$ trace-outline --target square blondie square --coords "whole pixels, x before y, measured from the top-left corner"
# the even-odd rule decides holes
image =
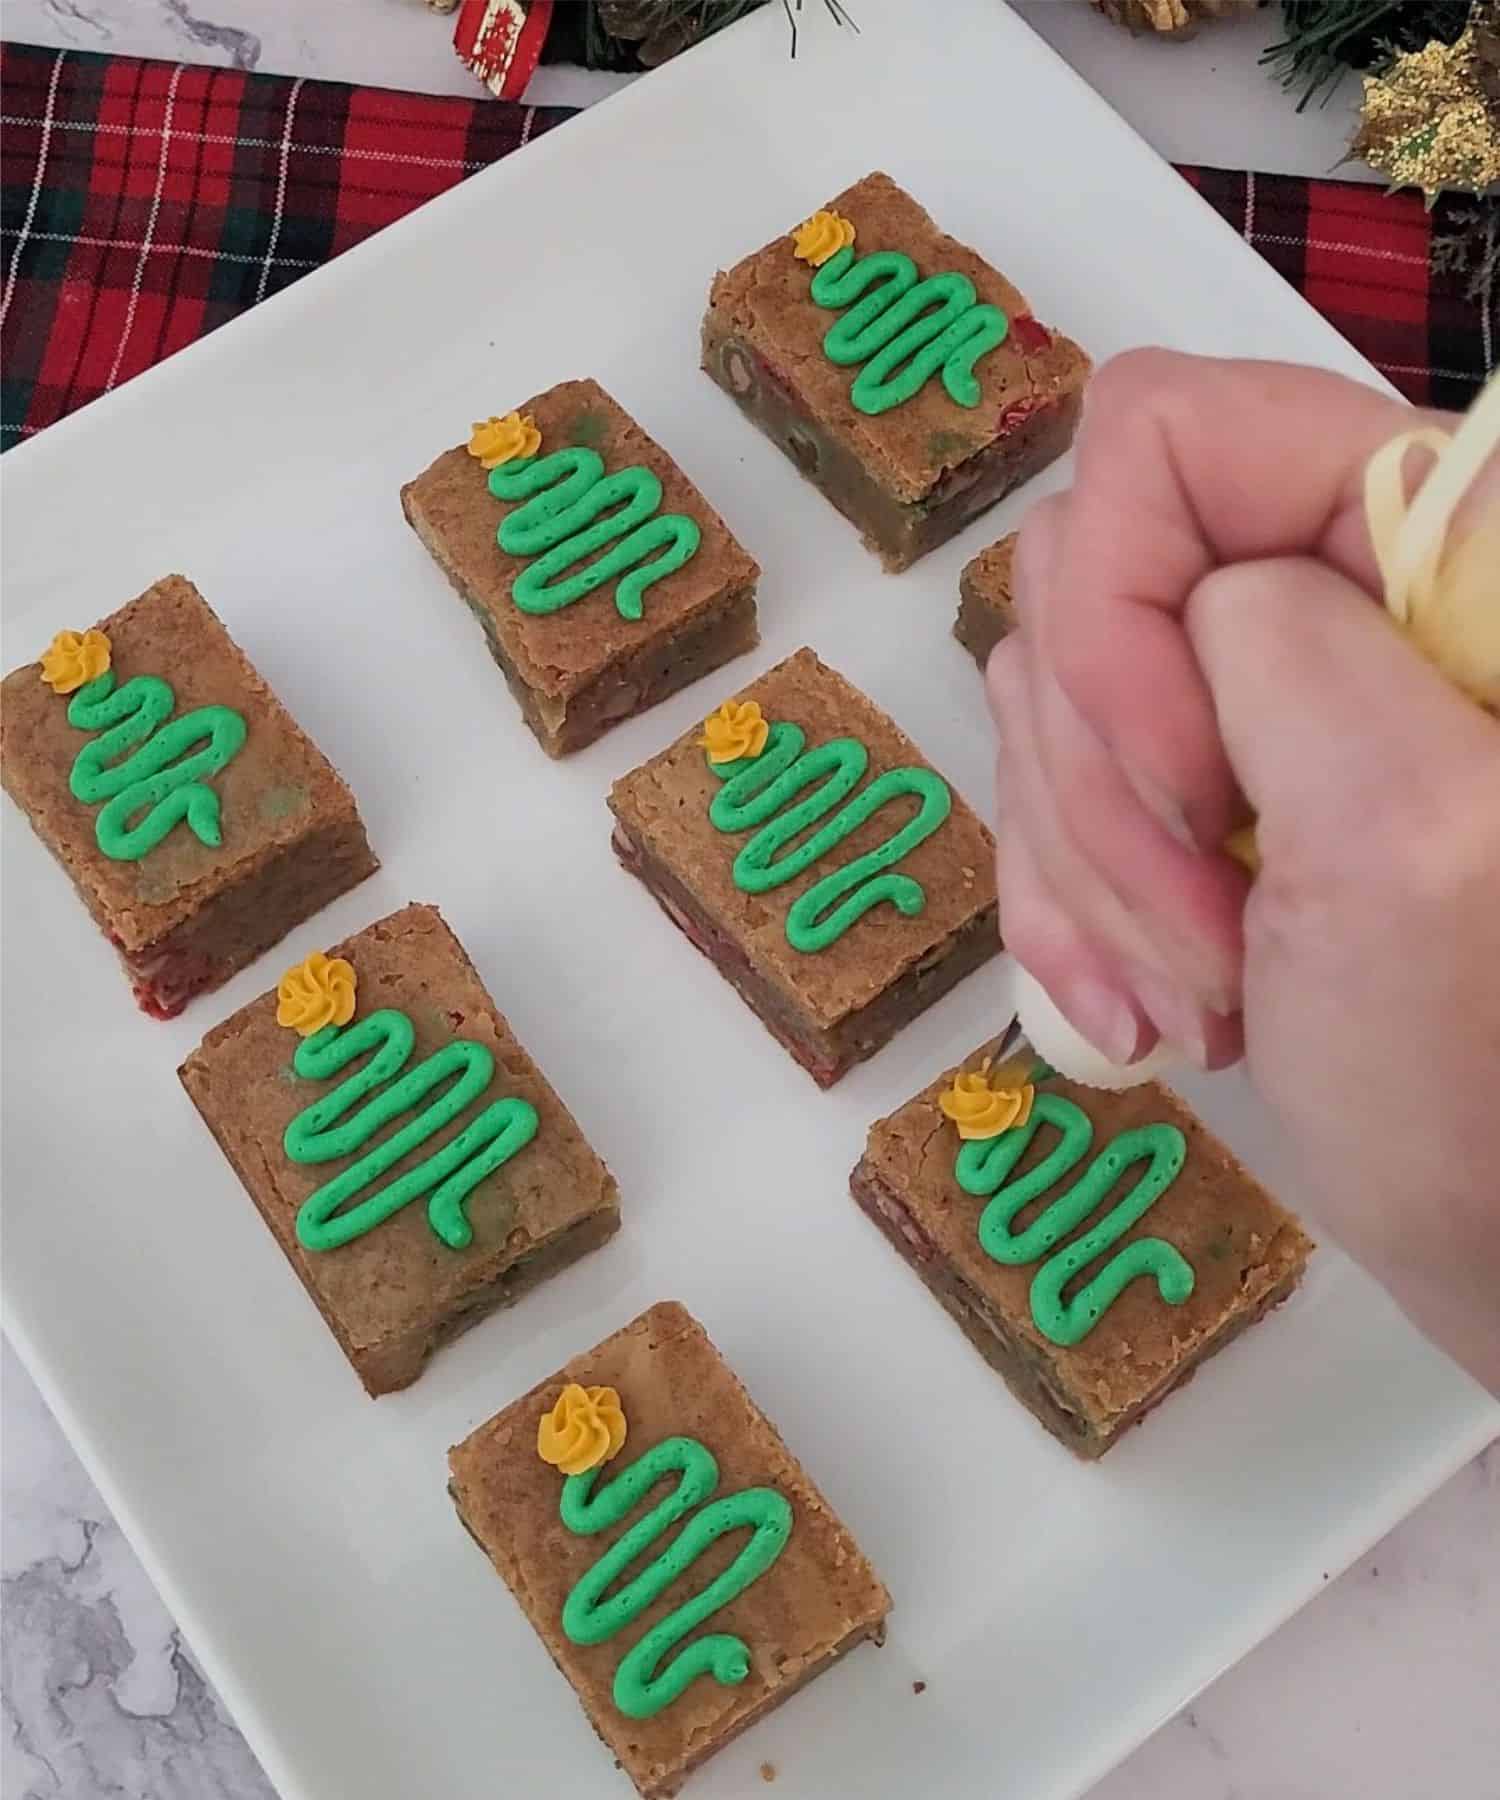
[[[870,1129],[866,1151],[850,1177],[853,1196],[1019,1399],[1045,1427],[1082,1458],[1096,1458],[1203,1363],[1294,1292],[1313,1246],[1295,1218],[1275,1201],[1175,1095],[1155,1082],[1111,1093],[1070,1083],[1028,1054],[1025,1067],[991,1068],[995,1039]]]
[[[434,1349],[609,1238],[620,1223],[615,1182],[550,1084],[511,1032],[459,942],[435,908],[413,903],[287,973],[280,985],[214,1028],[178,1071],[184,1087],[370,1395],[381,1395],[414,1382]]]
[[[449,1452],[450,1491],[461,1520],[506,1583],[609,1750],[646,1800],[674,1795],[692,1770],[863,1640],[881,1641],[890,1597],[852,1537],[694,1318],[676,1302],[660,1302],[510,1405]]]
[[[734,986],[774,1035],[823,1087],[830,1085],[999,950],[992,835],[884,712],[807,648],[762,675],[704,723],[613,786],[614,850],[673,920]]]
[[[884,173],[871,173],[828,203],[827,209],[715,276],[702,328],[702,367],[859,531],[890,570],[902,570],[949,538],[1068,449],[1091,362],[1077,344],[1039,323],[1022,293],[977,252],[943,233],[921,206]]]
[[[985,549],[965,565],[960,575],[960,602],[953,633],[983,670],[995,645],[1018,624],[1013,595],[1013,571],[1016,536],[1013,532]]]
[[[42,662],[12,671],[0,689],[0,781],[72,881],[78,895],[117,951],[139,1006],[157,1019],[175,1017],[194,995],[215,988],[378,867],[349,788],[263,680],[190,581],[170,574],[86,633],[60,632]]]
[[[572,753],[758,643],[755,595],[759,568],[681,468],[596,381],[574,379],[525,401],[516,414],[476,425],[469,444],[451,448],[401,491],[406,519],[477,619],[529,727],[552,756]]]

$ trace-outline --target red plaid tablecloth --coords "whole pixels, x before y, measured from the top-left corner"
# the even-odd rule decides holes
[[[0,51],[3,277],[0,306],[5,447],[116,386],[570,115],[564,110],[413,94],[8,44]],[[1432,232],[1453,229],[1451,202],[1429,217],[1416,194],[1386,196],[1368,186],[1188,168],[1183,174],[1289,280],[1412,400],[1461,408],[1496,362],[1496,285],[1469,299],[1462,274],[1434,275],[1428,266]]]

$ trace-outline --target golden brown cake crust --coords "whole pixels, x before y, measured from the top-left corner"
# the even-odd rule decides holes
[[[496,500],[488,489],[488,474],[462,445],[446,451],[401,492],[406,516],[472,605],[481,607],[519,679],[545,701],[564,704],[613,663],[685,633],[724,605],[726,596],[755,586],[760,569],[680,467],[596,381],[566,381],[519,404],[542,432],[541,454],[576,444],[597,449],[610,473],[638,463],[653,471],[662,482],[661,512],[681,512],[700,524],[701,545],[684,566],[646,588],[641,620],[625,620],[616,609],[614,582],[551,614],[531,615],[518,611],[511,598],[512,586],[529,562],[501,551],[496,538],[498,527],[517,506]]]
[[[1018,534],[1010,533],[980,551],[964,568],[963,575],[988,602],[997,606],[1012,605],[1013,566]]]
[[[266,993],[211,1031],[178,1071],[183,1085],[224,1150],[284,1252],[370,1391],[384,1392],[415,1379],[433,1345],[511,1297],[509,1277],[571,1241],[579,1252],[604,1240],[619,1223],[615,1180],[493,1003],[462,947],[435,908],[414,903],[329,950],[353,963],[358,983],[356,1019],[388,1006],[408,1014],[417,1039],[408,1068],[460,1035],[487,1046],[496,1060],[490,1098],[513,1096],[530,1101],[540,1117],[536,1138],[476,1186],[466,1202],[474,1243],[462,1252],[446,1246],[429,1228],[425,1198],[418,1198],[367,1233],[334,1250],[308,1252],[295,1237],[296,1214],[307,1197],[346,1163],[292,1163],[281,1147],[290,1120],[334,1084],[301,1080],[291,1067],[299,1036],[276,1023],[276,994]],[[394,1165],[381,1182],[392,1180],[458,1134],[469,1113]]]
[[[772,981],[793,1009],[824,1029],[864,1006],[995,904],[992,836],[955,790],[950,815],[940,828],[903,859],[899,869],[922,885],[927,899],[922,913],[908,919],[889,904],[878,904],[828,947],[812,955],[794,950],[786,939],[786,915],[794,900],[831,870],[881,844],[915,810],[913,801],[892,802],[801,876],[766,895],[743,894],[733,881],[733,860],[750,834],[719,833],[709,819],[709,805],[721,785],[696,742],[702,727],[694,726],[665,751],[614,784],[609,804],[629,834],[668,866],[730,941],[744,949],[758,971]],[[868,781],[897,766],[931,767],[914,743],[861,692],[805,647],[732,696],[758,701],[768,722],[788,721],[803,727],[810,749],[844,735],[858,738],[870,752]]]
[[[1017,534],[1011,532],[983,550],[963,567],[960,578],[960,604],[954,630],[956,636],[983,668],[994,645],[1018,624],[1013,595],[1013,571]]]
[[[799,1683],[852,1643],[878,1634],[891,1600],[859,1547],[699,1325],[679,1303],[662,1301],[499,1413],[450,1452],[451,1491],[462,1518],[516,1597],[601,1736],[644,1796],[671,1795],[690,1769],[791,1693]],[[743,1531],[721,1538],[635,1622],[601,1645],[574,1646],[561,1631],[562,1606],[573,1585],[646,1510],[644,1504],[611,1530],[584,1539],[566,1530],[558,1515],[564,1477],[537,1454],[537,1425],[568,1382],[615,1387],[629,1425],[618,1464],[605,1465],[605,1477],[667,1437],[694,1436],[713,1454],[720,1470],[717,1498],[754,1486],[774,1486],[792,1503],[792,1535],[776,1562],[693,1634],[733,1632],[747,1645],[752,1668],[744,1683],[727,1687],[704,1675],[652,1718],[631,1720],[616,1708],[611,1687],[620,1658],[647,1630],[725,1569],[744,1545]]]
[[[112,646],[112,670],[120,686],[134,676],[154,675],[168,682],[176,696],[175,718],[205,705],[225,705],[245,717],[245,745],[209,782],[220,799],[222,843],[207,847],[181,823],[142,859],[114,861],[98,850],[95,834],[97,808],[74,800],[68,782],[77,753],[95,737],[68,725],[68,701],[41,682],[37,663],[12,671],[0,690],[0,769],[5,787],[71,877],[96,921],[127,955],[164,941],[227,890],[257,883],[269,867],[314,837],[348,859],[351,886],[378,866],[368,848],[353,796],[331,765],[287,712],[189,580],[170,574],[100,623]],[[292,907],[278,923],[278,936],[315,909]]]
[[[721,313],[739,336],[761,354],[830,437],[842,443],[899,499],[910,502],[927,496],[944,474],[995,440],[1009,411],[1077,395],[1091,367],[1087,355],[1066,336],[1036,328],[1025,296],[973,249],[942,232],[926,211],[885,173],[874,172],[826,203],[856,225],[856,253],[890,249],[910,255],[923,277],[955,270],[973,281],[979,300],[1001,307],[1012,325],[1005,340],[975,365],[982,395],[978,408],[963,408],[933,379],[905,404],[873,417],[856,410],[850,398],[853,371],[831,363],[821,346],[834,316],[810,298],[811,267],[794,256],[789,230],[716,277],[710,293],[710,314]]]
[[[1089,1160],[1118,1133],[1155,1121],[1175,1125],[1188,1141],[1184,1168],[1147,1212],[1104,1256],[1141,1237],[1157,1236],[1176,1246],[1194,1270],[1195,1289],[1182,1305],[1167,1305],[1150,1278],[1132,1281],[1092,1330],[1074,1346],[1056,1346],[1036,1328],[1029,1295],[1038,1264],[1003,1266],[984,1253],[976,1234],[985,1202],[960,1189],[953,1170],[961,1139],[937,1104],[958,1069],[951,1069],[871,1130],[860,1170],[896,1202],[926,1247],[907,1237],[903,1252],[926,1280],[951,1274],[1001,1322],[1027,1362],[1043,1370],[1054,1398],[1097,1438],[1107,1439],[1269,1301],[1284,1296],[1300,1276],[1312,1246],[1295,1218],[1275,1201],[1175,1095],[1154,1081],[1115,1094],[1080,1086],[1054,1074],[1037,1089],[1073,1100],[1095,1125]],[[1017,1168],[1018,1175],[1040,1162],[1058,1139],[1046,1127],[1035,1136]],[[1023,1229],[1062,1189],[1056,1184],[1017,1217],[1012,1229]],[[971,1070],[999,1049],[999,1039],[982,1046],[956,1067]],[[1066,1244],[1098,1222],[1106,1201],[1062,1241]],[[1062,1181],[1070,1186],[1088,1165],[1085,1161]],[[1096,1273],[1104,1257],[1079,1275]]]

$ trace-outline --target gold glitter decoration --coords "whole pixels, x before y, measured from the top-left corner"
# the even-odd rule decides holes
[[[1400,55],[1385,76],[1365,77],[1362,121],[1350,151],[1389,179],[1392,188],[1420,187],[1429,209],[1447,189],[1480,192],[1500,179],[1500,106],[1489,92],[1474,23],[1451,46],[1435,40],[1421,51]]]

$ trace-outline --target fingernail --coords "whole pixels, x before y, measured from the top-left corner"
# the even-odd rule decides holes
[[[1055,996],[1058,1006],[1072,1024],[1109,1061],[1121,1065],[1129,1063],[1137,1054],[1141,1033],[1140,1023],[1126,996],[1089,975],[1077,975],[1063,984]]]
[[[1201,1010],[1197,1003],[1168,978],[1139,964],[1133,964],[1127,972],[1134,995],[1162,1037],[1200,1068],[1207,1067],[1207,1045]]]
[[[1200,848],[1193,834],[1182,805],[1149,775],[1125,762],[1123,769],[1128,782],[1144,807],[1183,848],[1196,851]]]

